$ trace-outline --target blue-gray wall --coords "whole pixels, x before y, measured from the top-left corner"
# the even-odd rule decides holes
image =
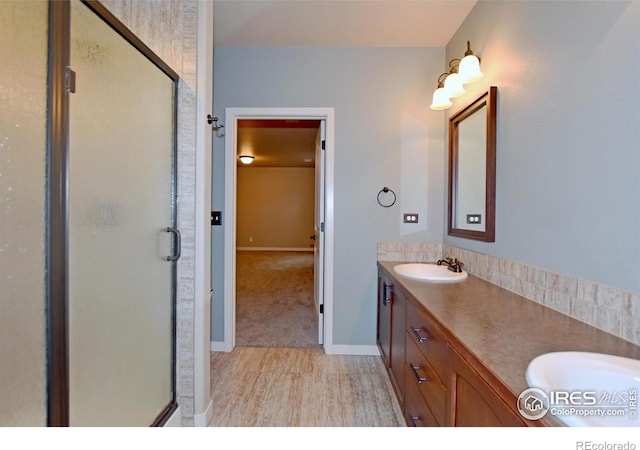
[[[442,114],[429,110],[431,95],[443,66],[445,48],[216,48],[214,66],[214,114],[224,118],[225,107],[335,107],[335,187],[334,334],[334,345],[375,345],[376,300],[376,271],[377,242],[384,241],[441,242],[444,175],[444,134]],[[223,305],[222,288],[223,228],[214,227],[212,280],[214,291],[212,310],[212,341],[223,341]],[[224,138],[216,138],[214,142],[213,209],[224,209]],[[397,193],[398,201],[393,208],[382,208],[377,204],[376,195],[386,185]],[[419,212],[421,223],[408,225],[402,223],[402,212]]]
[[[225,107],[335,107],[335,180],[334,345],[375,344],[376,242],[441,242],[640,293],[640,68],[636,48],[640,39],[640,2],[504,2],[480,1],[446,48],[216,48],[214,67],[214,114],[223,118]],[[498,85],[498,134],[496,242],[488,244],[445,236],[445,135],[448,116],[489,86]],[[428,110],[436,80],[449,59],[462,57],[468,39],[482,60],[483,80],[468,87],[468,92],[446,113]],[[223,340],[222,258],[223,228],[213,227],[213,274],[212,341]],[[224,140],[214,139],[213,209],[224,208]],[[376,193],[385,185],[398,193],[398,204],[385,210],[375,203]],[[420,224],[402,225],[401,212],[420,212]]]
[[[498,104],[496,242],[489,245],[445,236],[446,243],[634,292],[640,292],[640,65],[637,46],[640,41],[640,2],[604,1],[521,2],[481,1],[475,7],[447,46],[447,60],[462,57],[469,39],[475,53],[480,56],[485,77],[477,83],[468,86],[468,93],[454,104],[450,112],[456,112],[463,103],[491,85],[498,86]]]

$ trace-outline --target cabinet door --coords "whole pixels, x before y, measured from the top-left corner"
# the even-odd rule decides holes
[[[434,417],[426,402],[420,392],[417,384],[411,380],[412,374],[408,370],[404,372],[407,379],[405,384],[406,388],[406,393],[404,405],[404,412],[405,420],[408,426],[421,427],[437,427],[439,424]]]
[[[450,388],[451,412],[452,425],[460,427],[489,427],[512,426],[525,426],[525,423],[519,415],[508,406],[479,374],[452,349],[452,384]],[[516,402],[515,396],[513,402],[514,406]]]
[[[404,401],[405,369],[405,309],[407,301],[404,295],[396,289],[393,293],[391,332],[391,369],[392,379],[400,404]]]
[[[432,320],[427,319],[425,315],[421,314],[415,306],[411,302],[407,302],[406,311],[406,340],[413,342],[433,368],[442,384],[447,384],[449,365],[448,360],[448,347],[447,342],[437,329]]]
[[[385,367],[390,368],[391,338],[391,305],[392,301],[391,284],[384,276],[378,276],[378,292],[377,333],[377,342]]]
[[[445,424],[446,398],[446,389],[437,376],[433,368],[429,362],[422,354],[415,343],[411,340],[411,336],[407,336],[406,341],[406,362],[405,371],[407,398],[411,387],[421,395],[438,424]]]

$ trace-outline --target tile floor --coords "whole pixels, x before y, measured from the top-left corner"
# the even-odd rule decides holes
[[[209,426],[216,427],[396,427],[405,425],[381,359],[377,356],[325,355],[322,349],[258,347],[236,347],[232,353],[216,352],[211,353],[211,392],[214,414]]]

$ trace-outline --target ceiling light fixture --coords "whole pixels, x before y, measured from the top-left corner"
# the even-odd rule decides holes
[[[458,59],[452,59],[449,63],[449,72],[441,74],[438,78],[437,83],[437,88],[433,95],[432,103],[429,109],[436,110],[444,110],[452,106],[451,98],[456,98],[464,95],[465,91],[463,85],[472,83],[481,79],[484,75],[480,70],[480,59],[471,52],[470,41],[467,41],[467,50],[462,60]]]
[[[254,156],[246,155],[241,155],[240,157],[239,155],[240,162],[246,165],[248,165],[252,163],[254,159]]]

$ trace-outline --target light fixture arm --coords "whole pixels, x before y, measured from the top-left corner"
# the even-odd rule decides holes
[[[459,65],[461,60],[456,58],[449,61],[449,74],[458,73]]]
[[[438,77],[437,82],[438,89],[444,87],[444,82],[449,73],[443,73]]]
[[[470,41],[467,41],[467,49],[465,52],[464,56],[468,56],[472,55],[477,57],[475,58],[478,58],[478,61],[481,62],[481,58],[476,55],[474,55],[474,54],[470,47]]]

